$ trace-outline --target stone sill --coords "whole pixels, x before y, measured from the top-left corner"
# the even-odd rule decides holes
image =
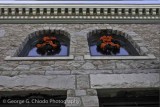
[[[58,60],[70,60],[74,59],[74,56],[72,55],[68,55],[70,56],[60,57],[16,57],[8,56],[4,59],[7,61],[45,61]]]
[[[145,59],[143,60],[152,59],[156,59],[156,58],[153,54],[149,54],[146,56],[94,56],[88,55],[84,55],[84,59],[92,59],[96,60],[97,58],[97,60],[101,59],[101,60],[105,59],[114,60],[141,60]]]

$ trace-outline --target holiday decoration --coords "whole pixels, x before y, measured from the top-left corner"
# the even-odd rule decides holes
[[[58,53],[60,50],[61,44],[60,43],[55,36],[49,36],[45,35],[42,39],[40,39],[36,45],[37,49],[37,53],[38,53],[42,55],[46,55],[44,54],[51,55]]]
[[[120,46],[120,41],[119,41],[115,39],[111,36],[109,35],[105,35],[101,37],[100,38],[97,43],[97,50],[104,54],[115,54],[119,52],[120,50],[121,44]]]

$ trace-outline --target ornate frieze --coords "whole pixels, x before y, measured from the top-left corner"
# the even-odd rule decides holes
[[[72,20],[73,23],[75,19],[81,21],[78,23],[80,23],[86,20],[93,21],[97,20],[97,22],[103,21],[107,21],[112,20],[112,21],[117,20],[119,21],[126,20],[134,21],[139,20],[143,20],[151,21],[149,20],[159,21],[160,19],[160,6],[156,5],[151,6],[143,5],[145,6],[132,5],[134,6],[123,5],[111,6],[99,5],[93,6],[95,5],[90,5],[86,6],[82,5],[73,6],[75,5],[70,6],[66,5],[47,5],[49,6],[36,5],[29,7],[31,6],[19,5],[11,5],[7,6],[3,5],[4,6],[0,5],[0,20],[13,20],[11,19],[18,20],[44,20],[48,19],[53,21],[55,20],[67,22],[67,20]],[[3,21],[0,22],[3,23]]]

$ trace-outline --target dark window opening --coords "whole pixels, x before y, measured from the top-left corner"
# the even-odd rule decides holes
[[[158,89],[152,90],[146,90],[148,89],[144,90],[118,90],[117,88],[116,92],[114,88],[111,92],[111,90],[107,92],[107,90],[98,90],[98,94],[99,102],[100,107],[159,107],[159,93]]]

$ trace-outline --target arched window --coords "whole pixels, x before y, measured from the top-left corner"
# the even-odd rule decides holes
[[[88,33],[88,40],[90,52],[91,56],[139,56],[139,54],[132,44],[129,41],[125,36],[125,33],[122,31],[115,30],[109,29],[100,29],[96,30],[92,30],[92,31]]]
[[[62,30],[50,29],[48,30],[42,30],[36,31],[28,35],[28,36],[23,43],[23,48],[21,49],[19,49],[19,53],[16,55],[19,57],[44,57],[51,56],[49,57],[56,56],[69,56],[69,52],[70,40],[69,33],[66,32]]]

